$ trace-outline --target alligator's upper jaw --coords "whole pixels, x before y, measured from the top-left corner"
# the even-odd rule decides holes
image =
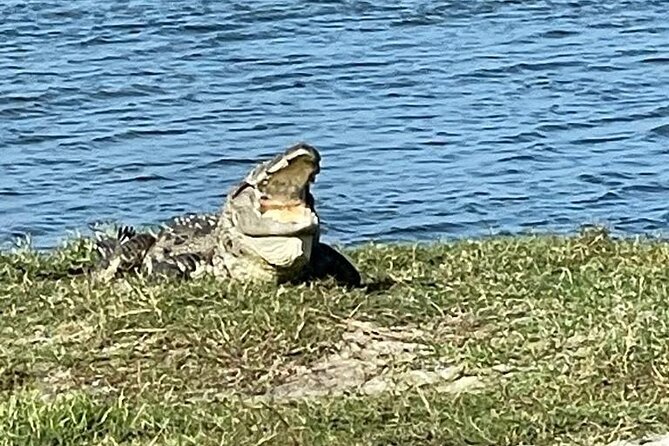
[[[320,161],[320,156],[318,152],[314,147],[304,143],[299,143],[289,148],[282,154],[273,159],[267,167],[265,171],[269,174],[273,174],[278,172],[283,169],[287,168],[294,160],[300,159],[311,162],[317,171]]]
[[[266,209],[286,208],[304,205],[309,185],[315,178],[320,169],[320,156],[314,147],[302,143],[291,147],[268,164],[261,175],[257,179],[257,188],[262,193],[261,205]]]

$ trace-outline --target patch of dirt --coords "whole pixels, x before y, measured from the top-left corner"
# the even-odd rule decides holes
[[[439,392],[454,392],[473,391],[482,386],[483,382],[477,376],[463,376],[462,368],[437,357],[433,348],[424,341],[430,337],[424,332],[416,328],[408,327],[382,328],[366,322],[349,320],[341,341],[336,346],[336,352],[318,360],[307,366],[297,367],[286,381],[265,394],[252,398],[263,400],[287,400],[316,397],[341,395],[347,393],[355,393],[363,395],[375,395],[385,392],[403,391],[413,387],[431,386]]]
[[[412,326],[392,327],[381,327],[371,323],[354,320],[345,320],[345,332],[329,353],[308,364],[285,366],[278,372],[281,377],[279,383],[262,395],[241,395],[245,401],[268,401],[283,402],[298,399],[348,395],[372,396],[384,393],[403,392],[413,388],[426,387],[438,392],[456,393],[477,391],[488,381],[489,373],[484,372],[479,376],[466,376],[462,366],[455,364],[448,358],[440,357],[433,345],[446,334],[440,328],[428,327],[423,330]],[[75,389],[96,394],[113,394],[123,387],[123,382],[118,389],[104,370],[92,374],[92,369],[83,377],[80,371],[59,366],[55,368],[35,371],[40,378],[35,384],[44,398],[48,399]],[[239,394],[233,387],[224,390],[220,388],[192,389],[189,400],[226,398]],[[76,326],[61,329],[59,335],[76,339],[90,335],[88,331]],[[105,356],[112,357],[119,348],[127,349],[129,345],[117,343],[101,349]],[[490,370],[496,376],[512,372],[508,367],[501,365]],[[182,351],[170,350],[170,354],[181,355]]]
[[[606,446],[637,446],[641,445],[646,446],[669,446],[669,433],[663,436],[659,436],[642,440],[634,441],[614,441]]]

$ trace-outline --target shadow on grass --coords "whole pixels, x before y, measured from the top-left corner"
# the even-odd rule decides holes
[[[364,283],[358,288],[364,289],[364,293],[369,295],[370,294],[382,293],[390,289],[398,283],[394,280],[386,277],[377,279],[368,283]]]

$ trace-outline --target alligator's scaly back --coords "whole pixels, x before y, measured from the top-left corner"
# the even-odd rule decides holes
[[[205,262],[211,259],[213,248],[213,234],[218,221],[217,214],[196,214],[176,217],[168,221],[156,232],[137,232],[134,228],[127,226],[120,227],[114,236],[98,236],[96,247],[100,257],[99,266],[110,273],[131,271],[142,272],[149,274],[157,273],[169,275],[187,276],[194,272]]]

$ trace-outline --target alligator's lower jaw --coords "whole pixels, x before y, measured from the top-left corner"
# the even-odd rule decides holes
[[[309,260],[313,243],[313,237],[306,235],[301,236],[287,237],[273,237],[265,238],[262,243],[256,246],[257,252],[266,262],[279,270],[283,271],[300,270]]]
[[[216,256],[213,261],[216,271],[226,271],[221,275],[244,281],[275,282],[285,282],[296,276],[309,262],[314,241],[313,237],[309,236],[293,237],[280,237],[276,236],[259,238],[251,237],[245,237],[245,249],[248,255],[242,256],[237,256],[225,251]]]

